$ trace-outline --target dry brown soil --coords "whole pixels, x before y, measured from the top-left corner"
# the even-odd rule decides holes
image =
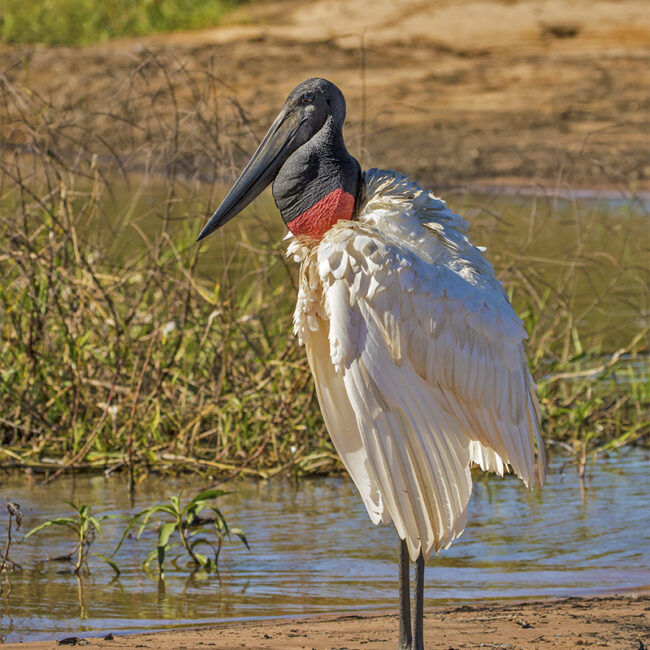
[[[100,114],[110,98],[136,74],[137,67],[150,52],[188,70],[211,69],[225,89],[246,111],[251,132],[235,155],[235,168],[245,160],[280,107],[289,90],[308,76],[327,76],[342,88],[348,100],[347,145],[366,165],[400,169],[428,186],[441,187],[494,184],[563,185],[567,187],[607,187],[625,190],[650,188],[650,161],[648,157],[650,6],[645,0],[588,1],[544,0],[401,0],[283,0],[246,6],[231,16],[227,25],[205,31],[120,40],[81,49],[32,47],[4,48],[0,67],[10,81],[27,86],[68,114],[79,108]],[[181,127],[193,108],[192,93],[179,82],[174,99]],[[120,123],[112,123],[101,135],[119,149]],[[162,90],[148,108],[157,111],[172,101]],[[147,116],[134,114],[123,117],[138,122]],[[16,134],[4,132],[5,139],[11,142]],[[168,84],[177,83],[173,73]]]
[[[518,603],[496,603],[433,608],[426,611],[424,624],[425,648],[430,649],[457,650],[471,648],[543,649],[548,648],[574,649],[583,647],[645,650],[650,642],[650,595],[633,595],[582,599],[576,598]],[[113,636],[112,640],[92,639],[81,641],[87,649],[148,648],[164,650],[211,648],[220,649],[258,648],[282,650],[305,649],[362,649],[393,650],[396,646],[397,615],[393,614],[362,614],[354,615],[325,616],[291,620],[254,623],[238,623],[216,627],[121,636]],[[68,646],[53,641],[2,645],[7,650],[51,650]]]

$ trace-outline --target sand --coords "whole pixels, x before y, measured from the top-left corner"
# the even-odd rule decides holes
[[[429,649],[496,648],[537,649],[552,648],[574,649],[584,647],[644,650],[650,642],[650,596],[646,592],[625,595],[526,602],[486,602],[427,609],[425,614],[424,627],[425,647]],[[219,649],[252,648],[284,650],[303,649],[394,649],[397,645],[397,614],[367,614],[321,616],[299,619],[227,624],[218,626],[129,635],[114,635],[108,640],[97,638],[76,641],[87,649],[154,648],[159,650],[212,648]],[[2,645],[7,649],[49,650],[74,644],[74,638],[62,636],[56,641]],[[64,645],[59,642],[67,638],[69,642]]]

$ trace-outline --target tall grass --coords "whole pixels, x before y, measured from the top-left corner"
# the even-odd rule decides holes
[[[340,468],[321,420],[306,359],[291,333],[291,308],[295,291],[295,269],[287,265],[281,245],[264,214],[254,219],[255,240],[248,240],[244,230],[221,234],[201,250],[193,241],[221,190],[219,178],[233,175],[243,149],[250,150],[257,140],[243,109],[212,69],[193,70],[186,64],[144,53],[125,83],[107,86],[95,106],[56,106],[7,77],[1,78],[0,117],[4,146],[0,154],[0,466],[29,467],[54,475],[68,469],[188,469],[218,476],[325,472]],[[528,250],[539,234],[532,228],[530,241],[494,260],[531,332],[530,354],[540,387],[547,437],[584,456],[587,450],[648,439],[648,366],[621,392],[612,379],[626,361],[648,355],[642,319],[621,348],[603,357],[598,333],[583,341],[578,327],[585,305],[576,313],[576,285],[586,264],[568,264],[552,287],[535,273]],[[581,255],[593,260],[613,291],[623,276],[644,276],[625,256],[612,260],[592,250]],[[206,256],[219,256],[218,273],[205,271]],[[648,304],[647,283],[637,293]],[[155,185],[157,201],[152,202],[146,192]],[[483,242],[490,234],[479,230],[475,237]],[[593,310],[603,297],[595,292]]]
[[[112,87],[99,113],[62,111],[4,78],[2,88],[2,123],[13,144],[2,155],[0,287],[1,330],[0,429],[3,467],[14,463],[46,468],[51,457],[64,466],[181,465],[221,474],[239,472],[267,475],[287,467],[313,469],[321,463],[333,465],[331,449],[324,437],[304,356],[291,336],[290,312],[277,306],[284,285],[270,282],[271,276],[285,276],[289,292],[293,286],[280,248],[245,255],[250,263],[242,266],[239,244],[232,253],[223,247],[224,269],[215,279],[197,275],[200,248],[193,243],[207,208],[188,198],[194,191],[215,204],[218,185],[189,178],[188,169],[208,168],[213,179],[230,172],[234,149],[251,129],[235,99],[210,71],[189,72],[182,66],[165,65],[153,55],[135,68],[131,80],[116,93]],[[149,206],[142,189],[155,181],[163,198]],[[118,208],[118,188],[129,179],[132,198]],[[190,101],[181,101],[175,91],[191,89]],[[143,213],[156,227],[142,227]],[[126,166],[139,172],[126,177]]]
[[[1,288],[3,369],[0,390],[2,438],[7,456],[42,465],[45,457],[64,457],[68,466],[81,462],[117,465],[128,464],[187,465],[216,472],[241,471],[264,475],[267,463],[279,469],[297,456],[313,454],[323,443],[304,357],[290,335],[289,313],[277,314],[277,289],[266,281],[281,254],[272,252],[242,274],[226,270],[216,283],[196,276],[199,248],[193,244],[196,229],[183,228],[172,237],[162,215],[161,232],[151,241],[143,233],[139,252],[118,265],[98,244],[88,244],[86,233],[105,217],[98,208],[108,190],[97,173],[89,190],[85,182],[46,159],[44,185],[38,190],[29,187],[18,159],[3,170],[16,184],[12,215],[1,222],[4,254],[0,257],[3,279]]]
[[[3,0],[0,15],[0,41],[9,44],[43,43],[49,45],[84,45],[123,36],[140,36],[156,32],[168,32],[176,30],[205,28],[217,25],[226,12],[241,4],[243,0],[149,0],[134,2],[127,0],[51,0],[44,2],[26,2],[19,0]]]

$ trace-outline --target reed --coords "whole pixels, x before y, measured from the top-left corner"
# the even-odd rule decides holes
[[[0,160],[0,467],[30,467],[52,478],[67,470],[133,471],[188,470],[223,479],[240,474],[266,478],[281,473],[300,475],[341,470],[324,428],[305,356],[290,332],[296,270],[285,261],[280,233],[266,213],[249,213],[248,225],[218,236],[202,250],[193,239],[224,187],[219,182],[238,168],[241,150],[251,149],[257,138],[243,108],[211,67],[194,71],[184,63],[144,52],[124,84],[109,85],[92,110],[82,105],[57,106],[5,76],[0,79],[0,121],[3,139]],[[493,259],[531,333],[530,358],[540,389],[546,437],[584,460],[590,450],[606,451],[624,443],[648,444],[650,392],[647,365],[648,272],[627,247],[617,260],[598,250],[582,250],[586,230],[576,237],[577,262],[564,266],[550,285],[530,251],[543,229],[532,225],[529,239]],[[605,354],[606,332],[581,328],[588,311],[601,309],[604,294],[625,285],[635,277],[639,325],[627,323],[623,344]],[[581,287],[589,275],[600,287],[586,303]],[[490,240],[490,220],[478,221],[477,241]],[[622,390],[621,373],[629,374]],[[219,265],[206,259],[219,256]]]

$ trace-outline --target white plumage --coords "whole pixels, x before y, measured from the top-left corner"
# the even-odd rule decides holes
[[[447,208],[446,204],[402,175],[391,171],[371,170],[365,173],[365,187],[357,221],[340,220],[320,240],[289,236],[288,253],[301,263],[299,296],[294,316],[295,333],[305,345],[326,425],[336,449],[358,489],[372,522],[393,523],[400,537],[406,540],[411,560],[448,546],[464,529],[472,486],[471,464],[502,475],[509,467],[530,487],[541,485],[545,475],[537,398],[522,346],[526,334],[491,266],[465,234],[467,223]]]

